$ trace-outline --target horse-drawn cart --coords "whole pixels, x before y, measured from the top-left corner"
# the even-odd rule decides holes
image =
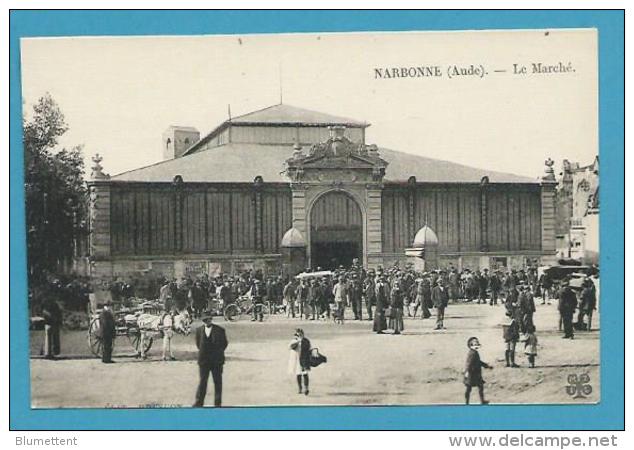
[[[153,336],[147,336],[142,340],[142,331],[139,327],[137,317],[139,312],[148,313],[157,313],[161,309],[159,305],[154,302],[141,302],[129,307],[113,305],[113,314],[115,321],[115,339],[113,342],[113,346],[117,343],[123,341],[129,345],[134,350],[135,354],[144,354],[150,350],[153,342]],[[88,312],[90,320],[87,334],[89,347],[92,353],[97,357],[101,357],[103,349],[102,340],[102,336],[99,319],[103,305],[107,302],[111,302],[110,292],[106,291],[100,291],[90,294],[90,300],[88,304]]]

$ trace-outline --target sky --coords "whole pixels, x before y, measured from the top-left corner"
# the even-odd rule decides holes
[[[88,169],[95,152],[103,156],[104,170],[112,175],[162,160],[161,134],[170,125],[194,126],[204,135],[228,118],[229,105],[233,117],[281,102],[291,105],[369,122],[365,142],[401,151],[487,169],[537,178],[543,174],[545,158],[551,157],[559,167],[563,158],[589,165],[598,153],[598,86],[596,30],[585,30],[291,34],[212,36],[31,38],[21,40],[21,62],[23,105],[27,114],[38,98],[49,91],[65,115],[69,130],[59,142],[63,146],[83,145]],[[442,77],[376,78],[376,68],[438,66]],[[468,69],[473,65],[487,74],[447,77],[451,66]],[[568,72],[532,73],[532,63],[570,68]],[[527,74],[514,74],[514,65],[527,67]]]

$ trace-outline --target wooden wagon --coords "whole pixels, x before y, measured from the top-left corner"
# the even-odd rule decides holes
[[[117,303],[113,303],[113,314],[115,321],[115,339],[112,346],[123,341],[124,344],[130,345],[136,354],[147,353],[151,347],[153,342],[153,336],[146,337],[143,350],[141,347],[141,331],[138,326],[137,321],[137,314],[143,312],[155,314],[159,314],[162,306],[156,302],[151,302],[134,299],[129,302],[133,306],[123,306]],[[88,311],[89,317],[89,325],[87,334],[88,344],[91,351],[96,357],[101,357],[103,349],[102,336],[99,319],[104,304],[113,300],[109,291],[97,291],[89,295]]]

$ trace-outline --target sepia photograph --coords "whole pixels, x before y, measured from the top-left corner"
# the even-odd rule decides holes
[[[601,298],[599,255],[599,85],[597,29],[551,29],[518,30],[236,34],[232,35],[31,37],[20,40],[29,321],[30,404],[32,408],[189,408],[281,406],[349,406],[556,404],[595,404],[601,402]]]

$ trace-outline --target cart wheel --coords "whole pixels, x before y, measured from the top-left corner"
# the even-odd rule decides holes
[[[88,330],[88,341],[89,347],[93,355],[97,357],[101,357],[103,350],[103,346],[100,326],[98,317],[91,320]]]
[[[151,348],[153,343],[153,337],[149,336],[146,338],[144,348],[142,353],[141,344],[141,334],[139,330],[128,335],[128,338],[132,347],[135,349],[136,355],[140,355],[143,353],[147,354]]]
[[[235,321],[239,319],[241,314],[241,312],[237,305],[233,304],[231,304],[226,307],[224,311],[224,316],[225,320],[230,321]]]

